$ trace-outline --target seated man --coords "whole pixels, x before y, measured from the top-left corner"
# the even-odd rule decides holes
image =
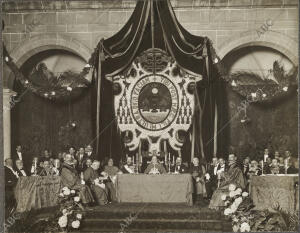
[[[38,157],[34,157],[32,163],[30,171],[31,175],[36,175],[40,173],[42,169],[43,168],[40,168],[39,164]]]
[[[55,174],[55,171],[54,173],[52,165],[49,160],[44,160],[43,164],[43,168],[39,174],[41,176],[51,176]]]
[[[205,204],[204,197],[207,197],[206,187],[205,180],[205,176],[206,172],[205,167],[201,164],[200,163],[199,158],[195,157],[194,157],[190,168],[190,172],[193,178],[194,188],[194,200],[200,204]]]
[[[19,177],[22,176],[27,176],[27,175],[24,169],[23,162],[22,160],[17,159],[15,163],[16,163],[16,171]]]
[[[9,215],[14,210],[16,203],[14,192],[16,184],[17,184],[18,180],[19,177],[17,173],[13,168],[13,161],[11,158],[7,158],[5,161],[4,173],[5,181],[5,207],[6,209],[5,214]]]
[[[122,174],[118,167],[114,166],[114,162],[112,158],[111,157],[108,161],[108,164],[104,167],[104,171],[100,173],[108,180],[105,183],[106,186],[109,194],[109,201],[114,202],[116,202],[117,201],[115,185],[117,174]]]
[[[225,206],[224,201],[220,197],[224,194],[228,194],[229,192],[228,188],[230,184],[235,184],[238,188],[245,189],[246,185],[246,184],[242,170],[237,166],[237,159],[235,155],[234,154],[230,154],[228,160],[228,170],[222,173],[221,174],[221,178],[222,178],[219,186],[214,193],[211,199],[209,206],[209,208],[214,209],[218,209],[221,207]]]
[[[283,174],[285,173],[284,168],[279,166],[277,159],[273,159],[272,162],[271,166],[270,167],[271,174],[276,174],[274,175],[279,174]]]
[[[249,171],[247,177],[248,179],[252,179],[250,178],[254,175],[258,175],[259,172],[258,163],[256,160],[252,160],[250,164]]]
[[[298,174],[298,170],[295,165],[299,164],[298,163],[298,161],[295,161],[290,160],[288,161],[287,174]],[[293,163],[294,162],[294,165]]]
[[[70,189],[78,190],[80,193],[80,197],[82,201],[83,204],[87,204],[93,202],[94,200],[91,192],[88,186],[86,186],[84,181],[82,180],[78,174],[77,170],[75,169],[72,156],[68,153],[65,157],[65,160],[62,167],[61,174],[61,179],[62,185],[63,187],[67,187]]]
[[[162,164],[159,163],[157,157],[158,156],[152,156],[151,163],[146,167],[148,168],[146,168],[144,173],[147,174],[162,174],[166,173],[166,171]]]
[[[55,159],[53,162],[53,167],[52,169],[54,174],[52,175],[58,175],[56,176],[60,175],[61,171],[61,163],[59,159]]]
[[[217,157],[213,157],[212,160],[211,164],[209,164],[207,172],[209,174],[204,176],[206,176],[206,182],[207,198],[210,199],[214,191],[217,187],[217,169],[219,165]]]
[[[98,170],[100,166],[100,162],[96,160],[94,160],[91,166],[87,168],[84,172],[84,179],[87,185],[89,185],[94,195],[95,200],[99,205],[103,205],[107,204],[108,201],[107,196],[107,191],[105,185],[101,179],[99,174],[98,171]]]
[[[176,159],[176,163],[174,167],[173,166],[171,172],[176,173],[187,173],[188,171],[187,167],[183,164],[182,163],[182,159],[181,157],[177,157]]]
[[[127,157],[126,164],[122,167],[121,171],[125,174],[130,174],[128,173],[133,174],[134,172],[134,167],[132,163],[132,159],[131,157]]]

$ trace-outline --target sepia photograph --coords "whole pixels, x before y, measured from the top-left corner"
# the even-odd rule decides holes
[[[0,233],[39,233],[74,232],[107,233],[266,232],[299,232],[299,79],[298,72],[299,0],[1,0],[1,84],[3,109],[2,114],[2,171],[1,192],[3,196]]]

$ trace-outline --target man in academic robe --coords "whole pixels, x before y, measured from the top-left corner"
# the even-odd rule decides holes
[[[95,201],[100,205],[104,205],[108,203],[108,199],[107,195],[108,191],[100,176],[98,172],[100,166],[100,162],[96,160],[94,160],[91,166],[87,168],[84,172],[84,179],[87,185],[91,188]]]
[[[115,202],[117,201],[115,185],[116,179],[118,174],[122,174],[122,172],[118,167],[114,166],[114,162],[112,158],[109,158],[107,165],[105,166],[103,171],[101,173],[102,176],[108,179],[107,180],[105,183],[106,186],[108,191],[109,201],[111,202]]]
[[[13,160],[10,158],[9,158],[5,160],[4,172],[5,180],[5,206],[7,210],[6,213],[7,214],[11,213],[14,210],[16,203],[14,192],[15,187],[17,183],[19,177],[17,173],[13,168]]]
[[[221,175],[221,179],[219,187],[217,188],[215,192],[214,192],[209,205],[209,208],[214,209],[218,209],[221,207],[225,206],[225,204],[221,197],[224,194],[229,194],[229,192],[228,188],[230,184],[234,184],[238,188],[245,189],[246,185],[246,182],[242,171],[237,164],[237,158],[234,154],[230,154],[228,160],[228,169],[220,174]]]
[[[77,170],[75,169],[72,156],[68,153],[65,157],[65,160],[62,166],[61,175],[61,179],[62,185],[63,187],[67,187],[70,189],[78,190],[80,194],[80,198],[81,198],[83,204],[88,204],[93,202],[94,200],[91,191],[87,185],[86,187],[84,180],[81,179],[79,175]]]
[[[158,162],[157,156],[152,156],[151,162],[147,167],[144,172],[146,174],[162,174],[167,173],[163,165]]]
[[[172,167],[171,172],[176,173],[186,173],[188,172],[188,168],[182,163],[182,159],[181,157],[177,157],[176,160],[176,162],[174,166]]]
[[[134,172],[134,167],[132,163],[132,159],[131,157],[127,157],[126,164],[122,167],[121,171],[125,174],[133,174]]]
[[[205,204],[204,198],[207,197],[206,187],[205,182],[205,177],[206,171],[205,167],[202,164],[201,165],[198,157],[194,157],[190,168],[190,172],[193,178],[194,190],[194,201],[195,201],[199,204]]]
[[[16,171],[19,177],[23,176],[27,176],[27,174],[25,170],[24,171],[23,162],[22,160],[16,160],[15,165],[16,163]]]
[[[82,146],[79,150],[78,154],[76,154],[76,157],[75,157],[78,163],[77,164],[77,169],[79,172],[83,172],[86,168],[86,164],[84,163],[86,163],[87,155],[86,155],[83,147]]]

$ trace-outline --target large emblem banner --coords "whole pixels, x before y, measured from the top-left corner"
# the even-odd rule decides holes
[[[149,151],[161,151],[161,144],[162,140],[166,140],[173,149],[177,151],[182,147],[183,143],[181,135],[189,129],[192,123],[195,103],[193,93],[196,82],[201,80],[201,76],[191,74],[179,68],[176,62],[163,51],[159,49],[152,49],[146,51],[136,58],[129,69],[122,74],[113,77],[115,96],[114,102],[115,106],[115,113],[120,131],[130,135],[130,139],[125,142],[130,151],[135,151],[138,147],[141,139],[147,140],[149,144]]]

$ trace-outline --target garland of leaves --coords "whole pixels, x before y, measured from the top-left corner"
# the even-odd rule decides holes
[[[212,59],[215,66],[222,79],[226,81],[228,85],[230,85],[232,89],[248,101],[250,102],[263,103],[270,103],[284,98],[297,90],[298,84],[298,67],[293,67],[291,71],[287,75],[282,67],[277,60],[273,64],[273,68],[268,75],[273,75],[275,80],[264,78],[252,72],[246,72],[240,71],[233,73],[229,74],[227,69],[220,59],[217,55],[210,39],[208,44],[211,54]]]
[[[93,76],[95,76],[95,64],[98,58],[98,52],[101,45],[100,42],[92,54],[87,64],[79,74],[70,70],[64,72],[57,77],[46,68],[46,72],[50,75],[51,80],[58,80],[49,85],[43,86],[36,85],[32,80],[34,80],[34,75],[36,75],[38,70],[36,69],[31,73],[30,77],[26,78],[22,73],[9,54],[4,44],[3,45],[3,55],[5,62],[14,74],[16,79],[25,87],[32,92],[36,94],[41,97],[45,98],[49,100],[58,101],[65,101],[76,98],[82,94],[84,90],[91,86],[92,82],[89,82],[85,77],[91,72],[93,72]],[[40,64],[41,66],[44,64]]]
[[[298,67],[295,67],[286,75],[282,66],[280,66],[278,61],[274,61],[273,68],[270,73],[272,73],[276,81],[267,78],[263,78],[252,72],[239,72],[228,74],[227,70],[217,55],[212,42],[208,37],[206,45],[210,51],[212,61],[221,77],[224,80],[230,85],[232,89],[250,102],[269,103],[287,96],[296,91],[297,89]],[[58,77],[53,76],[54,79],[71,80],[68,86],[58,84],[47,87],[38,86],[31,82],[32,78],[25,78],[24,76],[8,53],[4,43],[3,46],[3,52],[6,64],[10,67],[16,78],[24,86],[34,93],[44,98],[51,100],[69,100],[79,96],[84,89],[91,86],[91,83],[86,80],[85,78],[93,67],[93,76],[95,72],[96,63],[99,58],[99,51],[102,51],[101,47],[103,46],[103,40],[100,40],[89,60],[87,64],[79,74],[72,71],[65,71]]]

